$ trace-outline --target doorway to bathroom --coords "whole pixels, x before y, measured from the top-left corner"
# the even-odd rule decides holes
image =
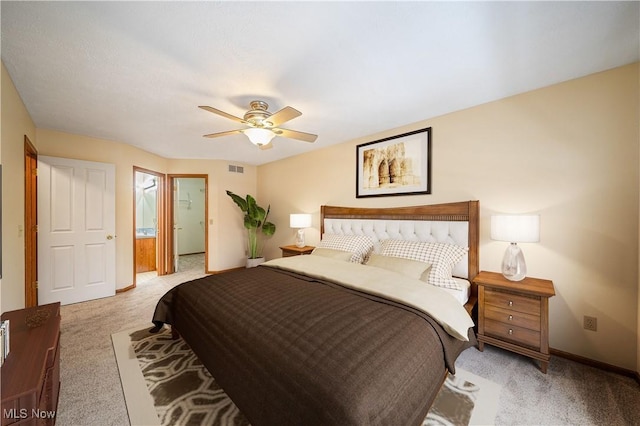
[[[167,268],[169,273],[192,270],[200,272],[207,272],[208,268],[207,250],[208,244],[208,198],[207,183],[208,175],[192,174],[168,175],[168,187],[172,190],[172,195],[168,197],[168,217],[172,219],[173,227],[167,238],[168,263]]]
[[[167,273],[165,258],[166,248],[166,240],[163,236],[163,231],[165,227],[164,196],[165,174],[134,166],[134,281],[133,286],[150,280],[159,275],[163,275]]]

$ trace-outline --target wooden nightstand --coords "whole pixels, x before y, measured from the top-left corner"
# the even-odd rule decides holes
[[[282,256],[285,257],[300,255],[307,255],[311,253],[315,248],[314,246],[310,246],[298,247],[294,245],[290,245],[286,246],[282,246],[280,247],[282,251]]]
[[[548,299],[555,295],[553,281],[528,277],[518,282],[509,281],[499,273],[482,271],[475,277],[474,281],[478,286],[478,349],[482,352],[485,343],[505,349],[539,360],[541,372],[546,373],[550,357],[548,339],[549,335],[548,314]]]

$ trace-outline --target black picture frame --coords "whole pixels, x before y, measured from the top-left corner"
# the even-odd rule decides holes
[[[431,194],[431,161],[432,127],[425,128],[382,139],[357,145],[356,150],[356,198],[390,196]]]

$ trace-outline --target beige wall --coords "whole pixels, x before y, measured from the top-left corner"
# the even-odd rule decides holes
[[[478,199],[481,206],[481,269],[498,271],[506,243],[490,241],[489,219],[492,213],[539,213],[541,217],[541,241],[537,244],[522,244],[530,276],[551,279],[555,282],[556,296],[550,300],[550,344],[554,348],[636,371],[638,340],[638,210],[639,206],[638,63],[439,117],[258,167],[258,195],[273,206],[273,218],[279,229],[269,246],[268,257],[279,256],[278,245],[294,243],[294,231],[288,228],[288,214],[296,212],[314,213],[314,229],[307,230],[307,242],[315,245],[319,240],[319,205],[324,204],[355,206],[401,206]],[[355,199],[355,153],[357,144],[428,126],[433,128],[433,156],[432,195]],[[598,332],[582,329],[583,315],[597,316]]]
[[[25,248],[24,231],[24,138],[25,134],[35,145],[35,126],[24,105],[3,63],[0,76],[1,118],[0,143],[2,155],[2,271],[0,298],[0,307],[2,312],[24,307],[25,300],[24,283],[24,252]]]

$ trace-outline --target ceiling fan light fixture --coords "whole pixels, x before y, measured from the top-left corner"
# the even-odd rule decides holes
[[[199,106],[199,108],[247,126],[247,128],[207,134],[202,137],[211,138],[215,138],[243,133],[247,136],[251,143],[263,150],[272,148],[271,140],[276,136],[308,142],[312,143],[316,141],[317,135],[289,129],[280,128],[281,125],[303,114],[294,108],[287,106],[274,113],[267,111],[268,106],[265,102],[256,100],[250,103],[250,110],[245,113],[243,118],[233,115],[209,106]]]
[[[260,146],[268,144],[276,135],[270,129],[262,128],[250,128],[242,131],[254,145]]]

